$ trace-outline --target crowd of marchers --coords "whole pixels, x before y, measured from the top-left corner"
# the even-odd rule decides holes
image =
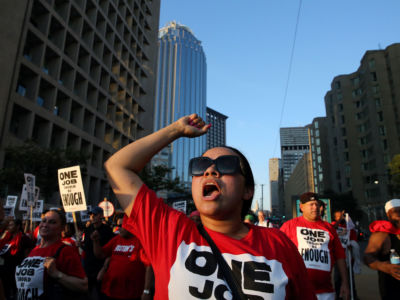
[[[27,299],[86,299],[99,300],[122,299],[139,299],[146,300],[153,299],[154,289],[154,279],[151,267],[148,262],[138,239],[122,226],[123,222],[123,215],[116,216],[113,223],[106,221],[103,216],[103,209],[97,206],[90,211],[90,221],[84,225],[75,227],[73,223],[66,223],[65,213],[59,209],[44,211],[40,224],[30,233],[22,220],[11,217],[4,217],[4,212],[0,204],[0,300]]]
[[[44,213],[36,231],[31,233],[22,232],[22,221],[2,217],[1,238],[1,273],[0,299],[161,299],[359,299],[353,275],[360,273],[361,255],[369,268],[379,271],[379,291],[382,299],[398,299],[400,286],[400,198],[386,201],[385,208],[388,220],[375,220],[369,227],[371,235],[364,254],[360,255],[356,229],[349,215],[343,210],[333,211],[333,223],[324,222],[325,204],[316,193],[308,192],[300,195],[300,215],[277,226],[270,223],[262,211],[258,211],[258,221],[250,211],[255,185],[250,163],[238,149],[226,146],[209,149],[199,157],[191,158],[188,172],[192,177],[192,195],[196,208],[189,216],[169,206],[142,182],[139,173],[155,154],[178,138],[193,138],[206,134],[210,127],[196,113],[181,118],[168,126],[126,146],[109,158],[105,165],[110,184],[125,214],[115,225],[117,229],[113,231],[111,225],[104,221],[102,208],[94,207],[90,214],[90,222],[79,235],[71,233],[71,226],[67,226],[62,210],[51,210]]]

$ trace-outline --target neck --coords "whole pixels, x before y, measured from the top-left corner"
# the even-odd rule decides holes
[[[212,230],[223,234],[235,239],[240,239],[246,236],[249,230],[248,227],[243,224],[240,220],[240,218],[237,220],[217,220],[209,218],[205,216],[201,216],[201,218],[203,226],[208,228]]]
[[[303,218],[308,221],[311,222],[315,222],[321,219],[320,218],[320,217],[315,218],[315,219],[307,217],[308,216],[303,215]]]
[[[42,238],[40,246],[42,248],[47,247],[57,242],[61,239],[60,237],[57,237],[53,238],[49,238],[51,239],[45,238],[47,239]]]

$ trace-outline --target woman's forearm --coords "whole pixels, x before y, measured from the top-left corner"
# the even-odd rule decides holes
[[[112,187],[114,192],[117,197],[122,208],[129,215],[138,191],[143,183],[137,174],[138,174],[151,159],[157,153],[172,142],[182,136],[191,137],[195,137],[204,134],[208,131],[209,126],[204,124],[203,120],[195,114],[183,117],[177,121],[162,129],[138,140],[126,146],[117,152],[106,161],[105,166],[109,181]]]

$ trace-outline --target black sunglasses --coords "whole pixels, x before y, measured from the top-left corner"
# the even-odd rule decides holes
[[[230,155],[225,155],[217,158],[218,159],[213,160],[208,157],[200,157],[192,158],[189,163],[189,174],[192,176],[202,176],[207,169],[212,165],[215,164],[217,170],[221,175],[228,174],[233,174],[238,173],[242,174],[240,166],[240,161],[238,156]]]

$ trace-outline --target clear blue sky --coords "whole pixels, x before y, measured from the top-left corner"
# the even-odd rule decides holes
[[[161,0],[160,27],[173,20],[189,27],[201,42],[207,59],[207,102],[208,106],[228,116],[227,125],[227,143],[241,150],[251,163],[257,184],[264,184],[264,209],[269,208],[269,191],[268,160],[273,157],[280,157],[279,127],[302,126],[310,124],[315,117],[325,116],[324,97],[334,77],[356,71],[364,54],[368,50],[384,49],[390,44],[400,42],[400,0],[302,0],[291,74],[284,106],[285,93],[289,71],[289,66],[300,0]],[[258,185],[254,200],[261,201],[261,189]]]

